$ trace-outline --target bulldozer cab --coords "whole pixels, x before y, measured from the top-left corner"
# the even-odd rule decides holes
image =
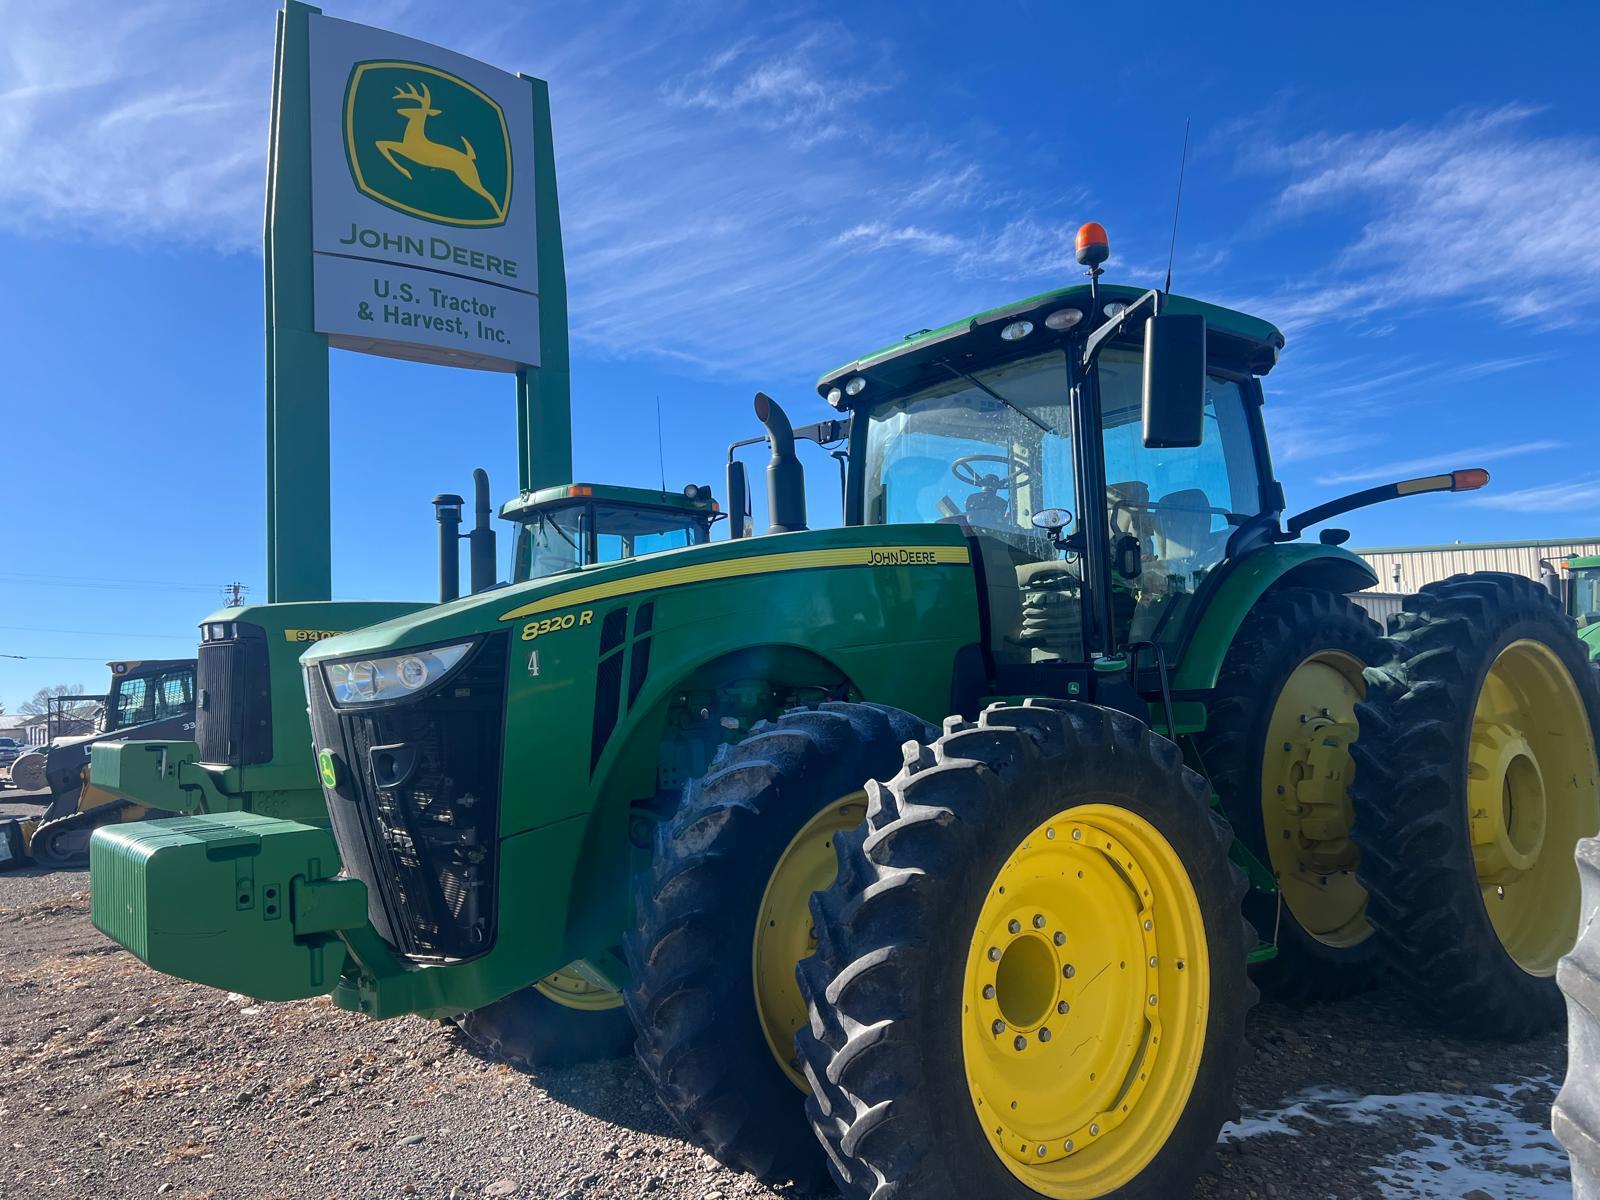
[[[863,524],[938,522],[964,525],[977,544],[991,617],[991,653],[997,669],[1106,657],[1140,643],[1155,643],[1175,658],[1199,611],[1197,598],[1242,533],[1272,525],[1280,508],[1261,425],[1258,371],[1269,364],[1274,330],[1246,339],[1213,329],[1205,367],[1198,444],[1152,446],[1144,415],[1146,354],[1139,326],[1129,321],[1085,365],[1087,336],[1124,312],[1139,294],[1131,289],[1100,288],[1097,318],[1084,321],[1090,289],[1078,288],[1025,302],[1031,310],[1010,320],[979,317],[963,330],[935,332],[898,354],[892,351],[826,376],[818,388],[828,397],[854,385],[856,424],[849,516]]]
[[[106,701],[104,732],[108,733],[192,714],[195,707],[195,660],[181,660],[176,662],[112,664],[113,684]]]
[[[526,494],[503,507],[501,516],[518,523],[512,582],[526,582],[597,563],[615,561],[709,542],[712,522],[720,516],[709,488],[691,483],[680,493],[598,484],[570,484]]]

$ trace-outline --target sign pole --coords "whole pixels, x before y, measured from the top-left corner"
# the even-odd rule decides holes
[[[279,14],[265,232],[267,389],[267,513],[269,602],[331,599],[331,491],[328,339],[314,329],[312,254],[309,17],[321,10],[295,0],[288,0]]]
[[[524,492],[572,481],[570,370],[566,277],[554,159],[553,136],[548,83],[523,74],[530,87],[533,116],[537,263],[541,360],[539,367],[521,367],[517,373],[519,460],[519,487]]]

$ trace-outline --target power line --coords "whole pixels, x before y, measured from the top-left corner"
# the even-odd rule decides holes
[[[75,629],[0,625],[0,630],[23,632],[135,638],[152,638],[164,640],[177,640],[194,641],[193,635],[164,635],[156,633]]]
[[[45,587],[91,587],[97,589],[174,591],[215,593],[225,585],[181,582],[24,573],[0,573],[0,581]]]
[[[76,656],[30,655],[0,654],[0,658],[24,661],[64,661],[106,663],[108,660],[102,657]]]

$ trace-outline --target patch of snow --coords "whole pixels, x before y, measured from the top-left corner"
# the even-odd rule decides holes
[[[1557,1082],[1550,1076],[1493,1086],[1488,1095],[1458,1095],[1434,1092],[1366,1096],[1328,1088],[1310,1089],[1277,1110],[1248,1110],[1241,1121],[1224,1128],[1224,1142],[1276,1134],[1299,1136],[1310,1124],[1405,1124],[1415,1144],[1372,1170],[1389,1195],[1427,1200],[1454,1200],[1477,1188],[1503,1200],[1569,1200],[1572,1194],[1567,1156],[1546,1125],[1529,1123],[1520,1117],[1514,1096],[1531,1085],[1553,1093]],[[1461,1134],[1494,1129],[1486,1145],[1474,1145]],[[1422,1125],[1431,1121],[1450,1125],[1454,1135],[1445,1136],[1427,1131]]]

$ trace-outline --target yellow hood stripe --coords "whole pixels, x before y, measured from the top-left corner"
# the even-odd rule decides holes
[[[676,567],[545,596],[504,613],[499,620],[506,621],[630,594],[733,578],[829,567],[854,567],[948,565],[969,564],[970,556],[966,546],[893,546],[886,545],[800,551],[745,557]]]

